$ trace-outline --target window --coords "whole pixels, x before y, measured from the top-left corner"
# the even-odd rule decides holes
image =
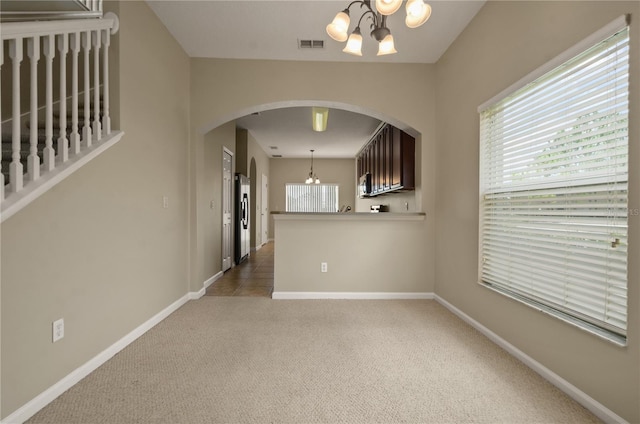
[[[338,212],[338,200],[339,186],[335,184],[286,184],[286,212]]]
[[[619,343],[626,342],[627,308],[627,255],[628,101],[629,34],[626,19],[621,18],[535,74],[539,75],[480,107],[480,251],[479,277],[481,283],[513,298]]]

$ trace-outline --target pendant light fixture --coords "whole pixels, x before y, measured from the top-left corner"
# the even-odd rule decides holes
[[[371,6],[372,0],[357,0],[350,3],[347,8],[337,14],[333,20],[326,28],[328,35],[335,40],[341,42],[348,41],[343,51],[352,55],[361,56],[362,38],[360,26],[366,15],[372,22],[370,26],[371,30],[370,35],[379,43],[378,56],[397,53],[394,44],[394,40],[390,30],[386,25],[386,17],[398,11],[402,4],[403,0],[375,0],[375,7]],[[407,0],[405,25],[410,28],[417,28],[426,22],[431,14],[431,6],[422,0]],[[348,36],[348,30],[350,23],[350,8],[357,3],[364,11],[352,33]]]
[[[305,181],[306,184],[310,184],[314,183],[316,184],[320,184],[320,181],[318,177],[314,174],[313,169],[313,157],[314,149],[310,150],[311,154],[311,164],[310,171],[308,177]]]
[[[312,107],[312,126],[313,130],[317,132],[321,132],[325,131],[327,127],[328,117],[328,108],[324,107]]]

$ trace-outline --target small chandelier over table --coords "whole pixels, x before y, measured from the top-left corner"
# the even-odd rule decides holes
[[[314,149],[310,150],[311,154],[311,166],[308,178],[305,181],[306,184],[310,184],[314,183],[316,184],[320,184],[320,181],[316,174],[314,173],[313,168],[313,155]]]
[[[378,56],[396,53],[393,36],[386,24],[387,16],[392,15],[401,7],[403,0],[375,0],[375,9],[371,6],[372,0],[357,0],[350,3],[343,11],[338,13],[326,29],[329,36],[335,40],[341,42],[348,41],[343,51],[350,54],[361,56],[362,38],[360,26],[365,16],[371,19],[371,36],[379,43]],[[406,0],[406,15],[405,24],[410,28],[417,28],[426,22],[431,14],[431,6],[422,0]],[[348,36],[348,30],[350,23],[350,9],[355,4],[359,5],[361,9],[365,9],[352,33]]]

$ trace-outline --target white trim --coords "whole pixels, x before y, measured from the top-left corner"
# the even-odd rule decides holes
[[[582,391],[572,384],[520,350],[492,331],[456,307],[439,296],[435,294],[434,299],[450,311],[516,358],[591,412],[606,423],[626,423],[628,422]]]
[[[513,93],[523,87],[566,62],[596,44],[615,34],[622,29],[629,25],[629,20],[628,15],[622,15],[616,19],[563,52],[557,56],[533,71],[480,105],[477,110],[480,113]]]
[[[202,288],[196,292],[189,292],[187,295],[189,300],[197,300],[204,296],[204,295],[206,292],[205,288],[204,287]]]
[[[41,176],[37,181],[26,184],[22,191],[15,193],[6,193],[7,198],[2,200],[0,216],[2,222],[9,218],[36,199],[106,150],[120,141],[125,132],[120,131],[114,131],[103,139],[62,164],[57,163],[55,169]]]
[[[202,288],[196,292],[189,292],[188,294],[189,300],[196,300],[200,298],[205,295],[206,291],[206,289],[216,281],[223,276],[223,273],[224,272],[220,271],[205,281]]]
[[[85,31],[98,31],[106,29],[111,29],[110,33],[114,34],[118,31],[119,25],[119,20],[116,14],[110,13],[106,13],[102,19],[69,19],[48,21],[38,20],[33,20],[25,22],[7,22],[2,24],[2,32],[1,36],[2,40],[22,38],[27,38],[35,36],[45,36],[53,34],[67,34]]]
[[[208,279],[203,283],[203,287],[206,289],[223,276],[223,272],[221,271],[220,271]]]
[[[272,293],[272,299],[285,299],[289,300],[296,299],[345,299],[380,300],[405,299],[434,299],[434,294],[431,292],[349,292],[297,292],[281,291]]]
[[[66,391],[137,339],[182,306],[189,301],[189,295],[185,295],[177,300],[129,333],[112,345],[79,367],[24,405],[3,420],[1,424],[8,424],[23,423]]]

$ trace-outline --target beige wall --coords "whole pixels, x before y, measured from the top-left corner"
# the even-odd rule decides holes
[[[420,212],[421,210],[416,201],[415,191],[407,191],[405,192],[400,191],[376,196],[356,199],[356,212],[369,212],[372,205],[383,205],[387,206],[389,212],[397,213],[414,212]]]
[[[422,234],[423,221],[387,220],[388,216],[380,216],[376,214],[367,214],[363,217],[352,214],[343,214],[326,217],[310,216],[275,216],[275,278],[274,293],[281,294],[288,292],[313,292],[317,293],[338,292],[390,293],[433,293],[422,267],[417,265],[423,261],[423,252],[415,249]],[[321,272],[321,262],[326,262],[328,271]]]
[[[630,422],[640,422],[640,339],[640,267],[638,245],[640,241],[640,223],[637,217],[630,218],[629,257],[629,346],[622,348],[504,297],[478,285],[478,121],[477,106],[590,34],[624,13],[632,13],[631,76],[630,116],[637,117],[640,109],[640,26],[637,19],[640,15],[640,2],[510,2],[488,2],[437,64],[437,181],[436,212],[437,216],[436,293],[568,381]],[[640,164],[640,120],[630,118],[630,164]],[[631,166],[630,207],[638,208],[640,177],[638,167]]]
[[[287,105],[309,105],[325,102],[333,106],[368,114],[416,134],[417,189],[414,194],[416,209],[427,213],[426,219],[418,225],[418,232],[410,247],[422,253],[422,276],[427,291],[434,291],[434,259],[435,141],[435,82],[433,65],[411,64],[339,63],[254,60],[205,59],[198,58],[191,61],[191,103],[192,119],[190,167],[191,185],[195,187],[203,172],[201,149],[204,133],[228,121],[252,112]],[[362,87],[373,86],[389,75],[394,75],[393,87],[382,94],[377,90],[362,90]],[[192,213],[191,238],[191,249],[196,249],[198,220]],[[192,190],[190,204],[194,209],[200,200],[196,192]],[[270,210],[276,210],[284,206],[271,201]],[[192,290],[197,290],[202,283],[191,280]],[[274,175],[274,160],[269,174]],[[270,183],[273,192],[274,181],[272,176]],[[355,179],[355,166],[350,173]],[[316,84],[308,84],[311,79]]]
[[[262,234],[263,230],[262,225],[262,214],[266,214],[267,218],[267,230],[268,232],[269,207],[268,202],[263,206],[267,209],[265,213],[262,203],[262,195],[263,177],[266,177],[266,182],[269,187],[270,183],[270,160],[266,153],[261,148],[251,133],[248,133],[247,153],[248,169],[248,174],[251,180],[250,201],[252,206],[251,208],[253,212],[250,217],[251,235],[251,240],[250,244],[252,248],[261,247],[263,239]]]
[[[286,202],[285,187],[286,183],[303,183],[309,173],[310,165],[310,159],[293,159],[277,158],[271,160],[270,190],[269,199],[272,211],[285,211]],[[339,206],[348,205],[354,208],[355,204],[355,159],[314,159],[314,172],[320,177],[322,183],[339,184]],[[271,219],[270,238],[273,238],[273,219]]]
[[[186,294],[187,252],[187,144],[189,133],[189,59],[144,2],[124,2],[115,8],[120,18],[119,49],[120,73],[112,76],[119,85],[120,109],[120,127],[126,134],[120,142],[2,224],[2,353],[2,413],[5,417],[178,299]],[[65,319],[65,338],[55,344],[51,343],[51,324],[58,318]],[[162,196],[169,196],[169,209],[163,209]],[[119,55],[114,45],[112,54]]]

